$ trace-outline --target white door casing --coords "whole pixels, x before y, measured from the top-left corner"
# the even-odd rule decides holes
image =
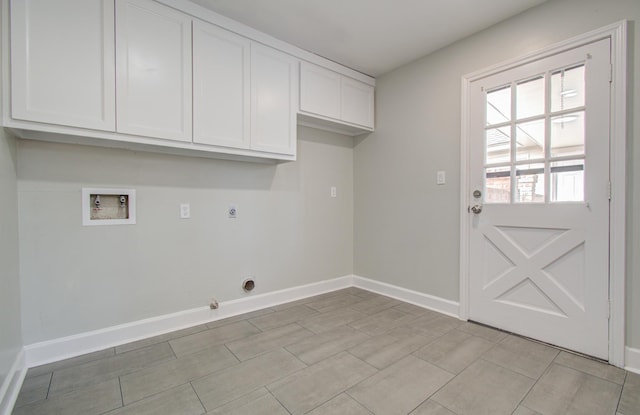
[[[624,342],[623,334],[624,318],[619,313],[624,298],[620,272],[615,273],[615,291],[611,294],[622,301],[612,308],[617,312],[612,330],[614,350],[609,355],[609,334],[607,320],[609,309],[609,270],[620,270],[620,255],[609,265],[609,203],[608,198],[609,164],[609,143],[607,138],[612,135],[612,160],[624,159],[624,146],[620,149],[621,118],[618,111],[624,102],[614,88],[611,129],[609,126],[609,41],[614,42],[614,64],[619,65],[622,61],[620,44],[624,41],[625,26],[623,22],[517,60],[466,76],[463,80],[463,103],[462,200],[465,211],[461,215],[461,317],[476,320],[611,360],[620,366]],[[549,203],[550,194],[546,195],[546,203],[485,204],[481,214],[466,213],[467,207],[482,201],[473,198],[472,192],[476,189],[484,190],[484,149],[485,117],[483,104],[476,104],[486,91],[512,81],[525,80],[548,69],[567,68],[582,60],[587,66],[587,77],[592,78],[600,72],[606,80],[602,87],[588,87],[586,124],[587,146],[585,158],[586,184],[583,202]],[[624,240],[624,223],[611,221],[612,247]],[[599,43],[607,49],[591,53],[579,48],[570,53],[566,50],[603,38],[608,39]],[[618,189],[624,180],[624,169],[612,165],[614,189]],[[618,196],[617,203],[611,203],[615,212],[625,211]],[[595,62],[596,55],[606,55],[605,63],[600,65]],[[605,120],[594,117],[591,112],[605,112]],[[548,177],[552,160],[547,159],[544,169]],[[516,162],[510,169],[515,183],[517,169]],[[625,73],[614,67],[613,75]],[[593,279],[593,275],[604,275],[604,279]],[[621,79],[614,79],[616,85],[624,84]],[[561,62],[560,52],[564,52],[565,63]],[[515,199],[516,183],[511,188]],[[585,46],[596,51],[594,44]],[[551,125],[547,114],[547,129]],[[594,253],[599,250],[599,259]],[[589,226],[594,217],[598,218]]]

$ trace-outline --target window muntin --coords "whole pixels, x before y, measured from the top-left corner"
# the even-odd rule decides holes
[[[583,63],[554,70],[494,88],[486,92],[485,163],[485,180],[484,203],[534,203],[579,202],[584,201],[585,137],[585,67]]]

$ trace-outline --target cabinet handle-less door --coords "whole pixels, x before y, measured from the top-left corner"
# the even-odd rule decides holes
[[[11,116],[15,119],[99,130],[115,131],[115,99],[114,46],[113,34],[114,26],[114,0],[66,0],[63,7],[59,1],[45,0],[13,0],[11,4]]]
[[[290,155],[296,155],[296,125],[298,82],[297,60],[284,53],[257,43],[251,42],[251,148],[255,150]]]
[[[247,149],[250,145],[250,43],[248,39],[208,23],[193,20],[193,69],[194,97],[193,142],[197,143]]]
[[[342,77],[342,111],[341,116],[342,120],[367,127],[374,128],[374,87],[350,78]]]
[[[188,142],[192,141],[191,23],[191,18],[187,15],[150,0],[116,0],[116,60],[117,98],[117,131],[123,133]]]

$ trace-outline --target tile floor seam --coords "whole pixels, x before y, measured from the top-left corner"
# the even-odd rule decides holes
[[[199,402],[201,406],[203,411],[201,415],[203,415],[207,413],[208,412],[196,390],[193,385],[192,381],[188,381],[190,382],[187,382],[191,388]]]
[[[584,375],[591,376],[597,378],[601,380],[621,387],[621,389],[623,388],[624,384],[624,382],[621,384],[611,380],[595,374],[587,372],[578,368],[574,367],[561,363],[555,361],[555,358],[553,362],[552,360],[552,364],[556,364],[563,367],[579,372]],[[626,379],[626,372],[625,374],[625,381]]]
[[[291,415],[293,415],[291,411],[284,405],[284,403],[275,396],[272,391],[265,386],[266,387],[264,387],[268,394],[274,398],[281,406],[285,411]]]
[[[125,406],[124,402],[124,398],[123,394],[122,385],[121,376],[118,376],[118,382],[120,394],[121,404],[123,405],[120,407],[124,407]]]

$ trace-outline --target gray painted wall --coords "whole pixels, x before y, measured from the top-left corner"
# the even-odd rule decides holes
[[[22,347],[20,296],[18,241],[18,209],[16,165],[17,159],[15,139],[0,128],[0,265],[0,303],[2,307],[0,311],[0,386],[4,382]]]
[[[18,141],[22,307],[25,344],[29,344],[160,315],[208,305],[213,295],[221,302],[245,297],[240,284],[245,276],[255,276],[257,294],[349,275],[353,268],[353,139],[341,135],[299,127],[298,162],[275,165],[185,157],[23,140]],[[81,187],[129,187],[137,190],[137,225],[82,227]],[[191,203],[191,219],[179,219],[179,203]],[[232,203],[238,204],[239,218],[227,219],[227,206]],[[338,198],[330,198],[330,186],[336,186]]]
[[[354,274],[456,301],[459,297],[459,248],[461,79],[464,75],[624,19],[630,20],[629,138],[628,249],[629,255],[627,279],[627,345],[640,348],[640,257],[634,254],[640,246],[640,167],[640,132],[634,123],[639,117],[640,84],[640,37],[636,22],[640,21],[640,2],[633,0],[553,0],[387,74],[377,79],[376,102],[377,129],[375,133],[357,140],[354,150],[355,225]],[[435,186],[436,170],[446,170],[448,183],[444,186]]]

